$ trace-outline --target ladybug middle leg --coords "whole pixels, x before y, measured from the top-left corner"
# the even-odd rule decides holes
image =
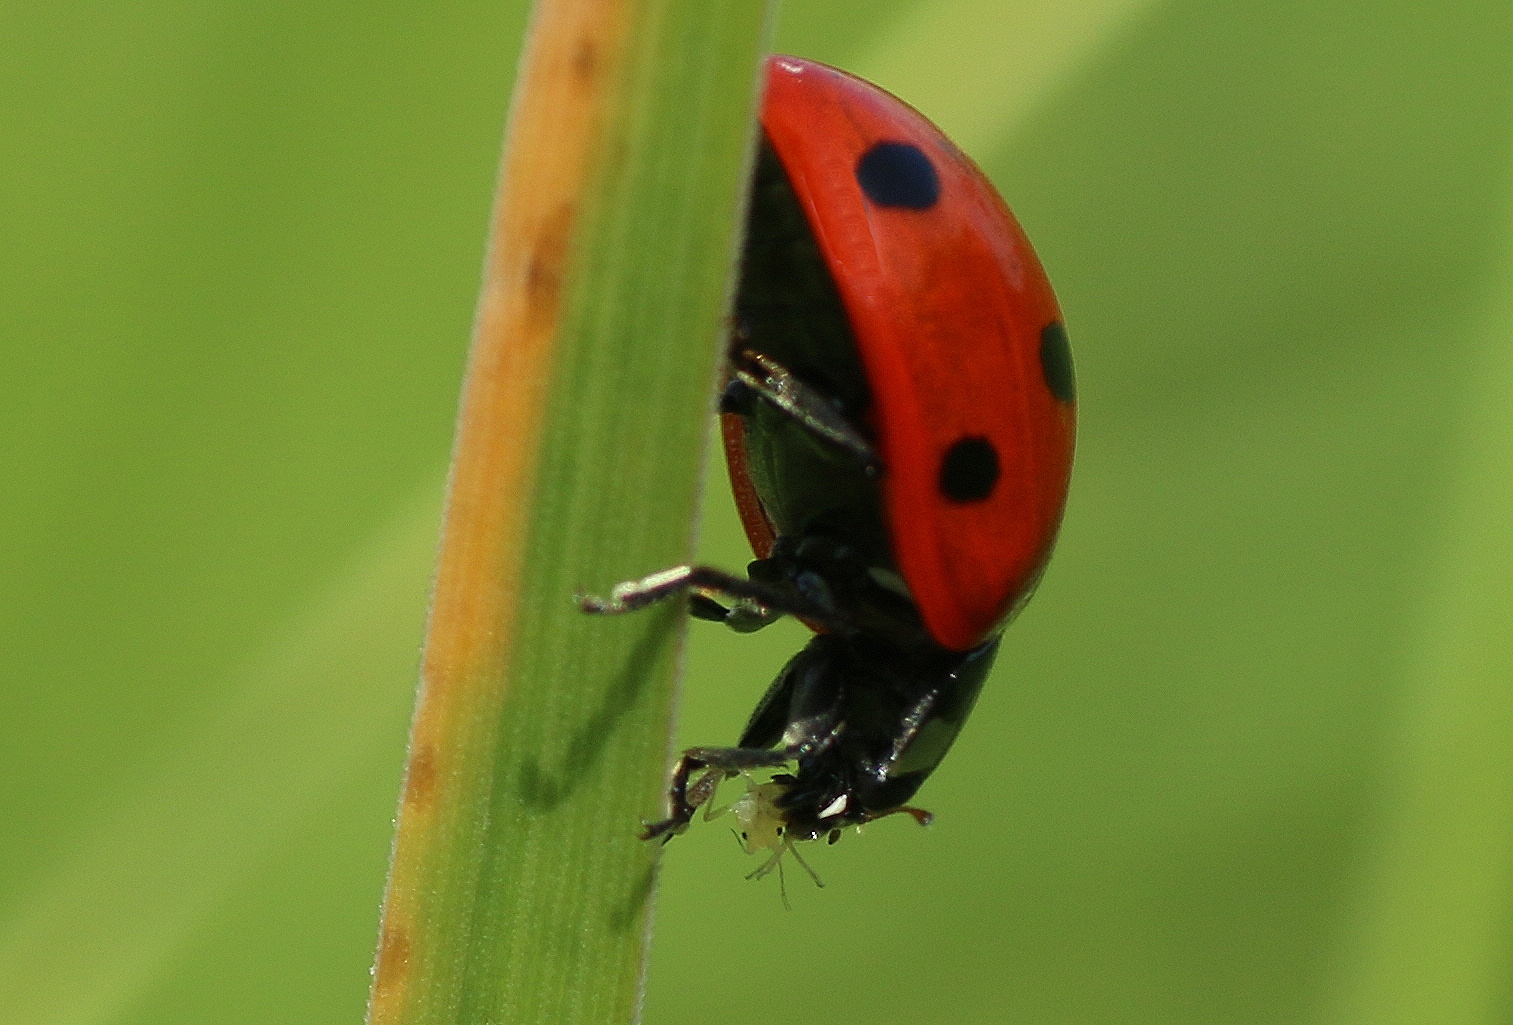
[[[739,632],[753,632],[786,615],[792,615],[836,629],[848,629],[850,621],[831,604],[792,588],[780,587],[737,576],[709,566],[679,565],[641,578],[616,584],[605,597],[580,594],[575,597],[581,610],[589,614],[615,615],[635,611],[685,592],[690,592],[690,614],[698,618],[722,623]]]
[[[724,624],[739,632],[755,632],[786,614],[801,618],[812,625],[839,631],[855,630],[856,625],[831,598],[823,579],[782,557],[760,559],[750,565],[750,578],[743,578],[709,566],[679,565],[615,585],[606,596],[580,594],[575,597],[582,611],[592,614],[620,614],[640,609],[684,592],[690,593],[690,615]],[[846,415],[821,392],[766,355],[738,346],[730,358],[730,377],[721,401],[721,412],[749,414],[755,402],[765,403],[799,426],[855,460],[869,479],[883,472],[873,445]],[[783,547],[791,539],[779,538],[775,547]]]

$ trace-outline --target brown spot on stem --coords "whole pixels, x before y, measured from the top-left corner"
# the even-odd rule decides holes
[[[582,85],[591,85],[599,71],[600,65],[599,51],[592,38],[583,37],[578,40],[573,53],[572,64],[573,73]]]
[[[385,990],[403,983],[408,972],[411,949],[407,933],[403,929],[385,925],[381,939],[374,980],[375,995],[383,993]]]
[[[416,748],[411,757],[405,778],[404,801],[407,806],[415,807],[429,804],[434,792],[437,772],[435,748],[429,744],[424,744]]]
[[[574,208],[572,203],[564,203],[542,224],[530,254],[525,274],[525,289],[530,321],[533,327],[539,328],[554,322],[561,295],[566,259],[572,232]]]

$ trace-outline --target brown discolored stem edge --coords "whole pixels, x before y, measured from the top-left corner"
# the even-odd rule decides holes
[[[384,905],[368,1015],[371,1025],[401,1023],[413,984],[433,977],[431,929],[420,921],[427,877],[441,836],[453,835],[455,824],[437,820],[467,814],[465,803],[446,791],[461,778],[451,763],[466,749],[456,739],[478,734],[501,707],[507,682],[505,674],[520,590],[524,520],[535,481],[542,422],[577,214],[604,140],[597,127],[613,100],[618,67],[624,57],[631,4],[622,0],[545,0],[532,15],[512,101],[453,454],[434,592],[426,632],[417,705]]]

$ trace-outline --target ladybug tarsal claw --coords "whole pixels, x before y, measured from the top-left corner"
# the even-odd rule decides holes
[[[638,610],[679,593],[689,587],[695,567],[680,565],[645,576],[637,580],[625,581],[615,585],[606,598],[578,593],[575,597],[580,609],[588,614],[616,615]]]
[[[643,841],[660,840],[661,844],[666,844],[672,837],[685,832],[688,827],[688,822],[672,818],[653,823],[643,821],[642,828],[639,838]]]
[[[672,837],[686,832],[691,821],[692,815],[686,816],[675,814],[667,818],[653,822],[643,820],[640,839],[644,841],[659,839],[664,843]]]

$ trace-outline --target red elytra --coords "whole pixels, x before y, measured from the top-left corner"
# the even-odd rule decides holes
[[[1001,628],[1027,598],[1049,558],[1065,502],[1074,450],[1075,402],[1052,394],[1042,362],[1042,331],[1062,318],[1046,274],[1019,224],[982,172],[922,115],[887,92],[832,67],[777,55],[768,60],[761,126],[782,164],[837,287],[875,404],[871,423],[881,464],[884,514],[896,562],[932,638],[944,648],[965,652]],[[858,161],[878,142],[912,143],[928,156],[939,180],[939,199],[925,210],[869,202],[857,182]],[[998,485],[981,501],[955,501],[941,494],[941,463],[952,446],[966,437],[986,439],[998,456]],[[744,442],[738,417],[726,416],[723,432],[733,490],[748,539],[759,558],[769,555],[775,533],[745,472]]]

